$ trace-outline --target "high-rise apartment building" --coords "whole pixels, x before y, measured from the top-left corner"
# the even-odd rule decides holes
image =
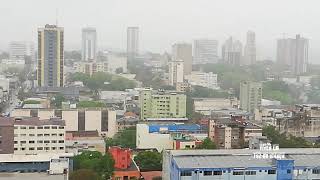
[[[88,27],[82,29],[82,60],[86,61],[95,60],[96,60],[96,53],[97,47],[96,49],[97,43],[97,36],[96,29],[94,28]]]
[[[254,113],[255,109],[259,109],[261,105],[262,93],[262,84],[259,82],[255,82],[245,81],[240,83],[240,108],[251,113]]]
[[[207,73],[203,72],[193,71],[192,72],[190,75],[186,75],[185,79],[189,82],[188,83],[194,86],[200,86],[212,89],[219,89],[218,83],[217,80],[217,74],[213,74],[212,72]]]
[[[174,61],[170,61],[169,64],[169,85],[174,86],[176,86],[178,82],[179,83],[182,83],[184,80],[184,62],[181,60],[178,60]]]
[[[199,40],[194,40],[193,51],[193,64],[198,64],[217,63],[218,61],[218,42],[217,40],[209,39],[197,39]]]
[[[139,53],[139,27],[128,27],[127,30],[127,51],[128,61],[131,61],[136,59],[136,58]]]
[[[234,40],[231,36],[225,43],[222,47],[222,57],[225,62],[229,64],[238,66],[242,64],[241,60],[242,58],[242,43],[238,40]]]
[[[38,86],[43,87],[62,87],[64,84],[64,76],[63,72],[64,60],[64,31],[62,27],[58,27],[55,25],[51,25],[47,24],[44,28],[39,28],[38,31],[38,68],[37,70]]]
[[[183,93],[159,91],[155,92],[151,89],[145,89],[140,92],[140,95],[139,100],[140,98],[141,111],[140,116],[142,120],[146,119],[147,118],[185,118],[186,116],[186,95],[182,94]]]
[[[296,35],[296,39],[290,38],[288,38],[278,39],[277,44],[277,61],[279,64],[289,66],[292,72],[296,75],[298,75],[307,72],[308,58],[309,40],[300,36],[301,35]]]
[[[247,38],[245,47],[244,52],[244,61],[245,59],[244,64],[246,65],[250,65],[255,63],[256,61],[256,50],[255,33],[252,31],[248,31],[247,34]]]
[[[184,64],[184,74],[186,75],[191,73],[192,69],[192,45],[187,43],[177,43],[172,46],[172,60],[174,61],[179,60],[183,60]]]
[[[10,60],[25,60],[26,56],[29,56],[31,61],[33,61],[35,57],[34,50],[34,44],[33,42],[19,41],[11,41],[9,45],[9,54]]]

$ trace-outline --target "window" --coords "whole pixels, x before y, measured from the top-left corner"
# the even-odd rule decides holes
[[[43,143],[43,141],[41,140],[39,141],[36,142],[38,143]]]
[[[50,128],[54,129],[57,129],[57,126],[53,126]]]
[[[22,151],[26,150],[24,149],[26,148],[21,148]]]
[[[313,169],[312,172],[312,174],[320,174],[320,169]]]
[[[37,147],[37,150],[43,150],[43,147]]]
[[[287,174],[291,174],[291,170],[289,168],[287,171]]]
[[[45,147],[45,150],[49,150],[50,148],[49,147]]]
[[[63,150],[65,148],[63,147],[59,147],[60,150]]]
[[[256,171],[247,171],[246,170],[245,175],[256,175]]]
[[[18,129],[18,126],[14,126],[14,129]]]
[[[50,136],[50,134],[44,134],[44,136]]]
[[[29,129],[35,129],[35,127],[33,126],[29,126]]]
[[[35,148],[34,147],[30,147],[29,150],[35,150]]]
[[[244,172],[242,171],[233,171],[233,175],[244,175]]]
[[[29,136],[35,136],[35,134],[29,134]]]
[[[190,171],[182,171],[181,174],[181,176],[191,176],[192,174],[192,172]]]
[[[276,174],[276,170],[268,170],[268,174]]]
[[[60,140],[57,142],[61,143],[64,143],[64,140]]]
[[[62,133],[60,134],[58,135],[60,136],[64,136],[64,134]]]
[[[50,149],[55,150],[56,150],[56,147],[53,147]]]
[[[37,129],[43,129],[43,127],[42,126],[38,126]]]
[[[213,171],[213,175],[222,175],[222,171]]]
[[[14,141],[14,144],[18,144],[18,141]]]
[[[17,151],[18,149],[19,148],[14,148],[14,151]]]
[[[37,134],[38,137],[43,136],[43,134]]]
[[[44,143],[50,143],[50,141],[46,140],[45,139]]]
[[[21,144],[26,144],[26,141],[20,141]]]
[[[26,129],[26,126],[22,126],[19,128],[23,129]]]
[[[51,143],[57,143],[57,141],[56,140],[52,140]]]
[[[49,126],[45,126],[44,129],[50,129],[50,127]]]
[[[22,134],[19,136],[26,136],[26,134]]]
[[[57,136],[57,134],[51,134],[51,136]]]
[[[204,171],[204,176],[212,176],[212,171]]]
[[[30,145],[31,144],[35,143],[35,141],[29,141]]]

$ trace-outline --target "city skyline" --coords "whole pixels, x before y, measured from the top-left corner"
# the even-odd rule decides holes
[[[65,27],[66,46],[65,50],[81,49],[81,28],[88,26],[95,27],[99,33],[99,49],[111,48],[125,50],[126,46],[126,28],[129,26],[139,26],[141,30],[141,43],[140,48],[142,52],[149,51],[162,53],[165,51],[170,52],[171,45],[178,41],[192,42],[194,39],[203,38],[215,39],[222,43],[231,35],[240,40],[244,44],[246,33],[249,29],[256,33],[257,55],[257,60],[270,58],[276,60],[276,40],[283,37],[282,33],[286,33],[286,37],[290,37],[300,33],[303,37],[310,39],[310,62],[314,63],[320,56],[320,52],[314,44],[320,42],[320,36],[318,39],[317,30],[319,25],[313,23],[305,24],[311,15],[317,15],[316,2],[306,4],[302,4],[297,1],[290,1],[291,7],[285,14],[281,13],[289,1],[284,1],[273,3],[269,1],[259,2],[252,2],[249,9],[247,7],[249,0],[239,2],[235,1],[220,2],[218,7],[214,6],[217,2],[207,1],[185,1],[185,9],[181,10],[181,13],[176,13],[176,9],[180,3],[172,2],[172,7],[165,6],[166,3],[155,2],[153,3],[143,0],[138,3],[134,3],[129,1],[109,1],[108,3],[96,2],[96,5],[92,7],[86,3],[73,1],[63,2],[63,6],[57,6],[62,3],[45,2],[33,0],[36,3],[11,1],[6,3],[1,9],[1,17],[7,17],[2,21],[5,28],[0,30],[3,35],[3,40],[0,44],[0,50],[6,50],[10,41],[31,41],[36,42],[35,36],[37,28],[47,23],[52,24],[56,22],[56,12],[58,7],[58,25]],[[39,17],[34,11],[30,11],[34,6],[35,3],[40,11],[47,15]],[[27,16],[27,20],[16,15],[19,11]],[[192,16],[185,19],[182,16],[188,12]],[[139,6],[143,4],[146,9],[141,13]],[[207,20],[209,17],[213,23],[209,24]],[[73,8],[73,3],[77,3],[77,8]],[[48,8],[40,8],[47,7],[48,3],[53,5]],[[166,9],[166,14],[162,15],[164,9]],[[305,13],[303,17],[300,16],[301,13]],[[145,14],[150,14],[150,16],[145,16]],[[165,23],[166,28],[162,28]],[[79,18],[74,19],[75,15]],[[246,11],[240,10],[245,8]],[[17,28],[23,26],[24,28]]]

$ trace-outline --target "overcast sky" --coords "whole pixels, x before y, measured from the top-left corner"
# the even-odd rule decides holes
[[[126,26],[140,26],[140,44],[141,50],[158,52],[171,51],[171,45],[178,41],[190,42],[197,38],[213,38],[219,40],[219,46],[231,35],[245,43],[245,35],[248,30],[254,31],[256,35],[258,59],[275,58],[276,48],[276,39],[284,35],[292,37],[299,33],[310,40],[309,61],[316,63],[320,57],[320,19],[320,0],[0,0],[0,49],[7,50],[10,40],[24,40],[36,42],[36,34],[37,28],[43,26],[47,23],[56,23],[56,9],[58,9],[58,24],[65,28],[65,46],[67,50],[74,49],[80,49],[81,35],[81,28],[87,26],[97,27],[99,49],[105,48],[126,49]],[[221,53],[221,45],[218,52]]]

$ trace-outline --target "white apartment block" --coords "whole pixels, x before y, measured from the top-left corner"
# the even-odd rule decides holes
[[[14,42],[10,42],[9,47],[9,55],[10,59],[15,60],[24,60],[25,58],[25,56],[30,56],[33,61],[35,55],[34,52],[34,44],[33,42],[17,41],[12,41]]]
[[[53,153],[65,153],[65,133],[66,131],[64,121],[60,119],[39,120],[39,118],[30,118],[32,119],[15,120],[14,125],[14,154],[30,154]]]
[[[113,73],[113,74],[117,73],[118,69],[122,69],[122,72],[120,73],[126,73],[127,71],[127,56],[120,55],[116,54],[108,54],[107,57],[108,61],[108,65],[107,69],[109,73]]]
[[[15,109],[11,114],[12,117],[38,117],[41,119],[47,119],[55,117],[60,118],[64,120],[66,125],[66,131],[98,131],[99,135],[108,137],[112,137],[116,134],[117,130],[116,115],[116,111],[106,109],[102,108],[94,108],[92,109],[69,109],[65,110],[43,109]]]
[[[203,72],[193,71],[190,75],[186,75],[185,78],[189,83],[190,84],[194,86],[200,86],[212,89],[219,89],[218,83],[217,80],[217,74],[213,74],[212,72],[207,73]]]

